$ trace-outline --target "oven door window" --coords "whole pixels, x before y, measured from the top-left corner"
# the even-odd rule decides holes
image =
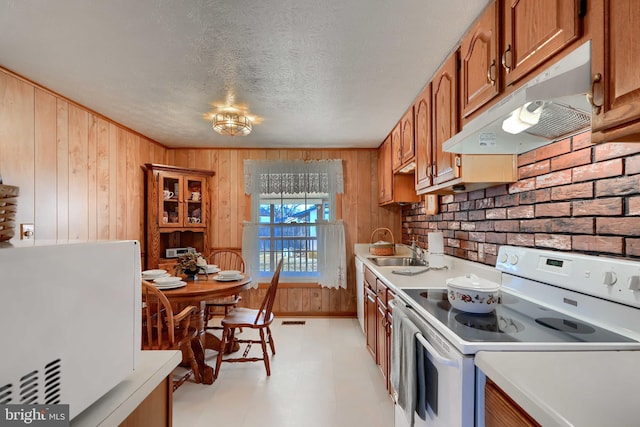
[[[416,355],[417,359],[416,362],[418,379],[417,383],[418,387],[417,404],[416,410],[419,417],[425,420],[428,412],[433,416],[438,414],[438,371],[433,363],[429,358],[426,350],[418,341]]]
[[[449,348],[448,352],[439,345],[425,338],[424,334],[416,334],[416,359],[418,363],[416,367],[417,385],[415,427],[433,427],[472,426],[474,421],[473,406],[473,383],[470,384],[471,409],[470,414],[464,414],[463,403],[466,399],[463,387],[463,356]]]

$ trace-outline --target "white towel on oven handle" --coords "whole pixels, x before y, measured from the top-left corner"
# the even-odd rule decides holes
[[[417,401],[417,377],[416,348],[416,335],[420,332],[416,325],[409,319],[403,307],[393,301],[392,307],[393,311],[393,326],[391,356],[391,383],[395,391],[397,404],[401,407],[410,426],[414,425],[415,412]]]

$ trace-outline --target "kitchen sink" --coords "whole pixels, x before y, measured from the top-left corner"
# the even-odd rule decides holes
[[[416,258],[408,257],[370,257],[367,259],[376,265],[384,267],[389,266],[426,266],[428,262]]]

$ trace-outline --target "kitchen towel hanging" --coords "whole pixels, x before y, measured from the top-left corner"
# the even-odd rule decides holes
[[[394,312],[393,321],[393,327],[391,355],[391,382],[397,396],[397,404],[401,407],[410,426],[414,426],[414,417],[416,412],[417,394],[417,356],[416,335],[420,332],[416,325],[408,318],[406,313],[399,304],[391,303],[392,308]]]

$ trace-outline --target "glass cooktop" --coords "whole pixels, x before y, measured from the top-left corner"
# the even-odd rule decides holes
[[[511,294],[502,293],[500,302],[494,311],[487,314],[472,314],[453,308],[447,300],[447,289],[430,289],[404,288],[403,290],[409,297],[461,339],[472,342],[532,342],[537,343],[548,342],[552,343],[567,342],[602,343],[635,342],[634,340],[600,327],[596,326]]]

